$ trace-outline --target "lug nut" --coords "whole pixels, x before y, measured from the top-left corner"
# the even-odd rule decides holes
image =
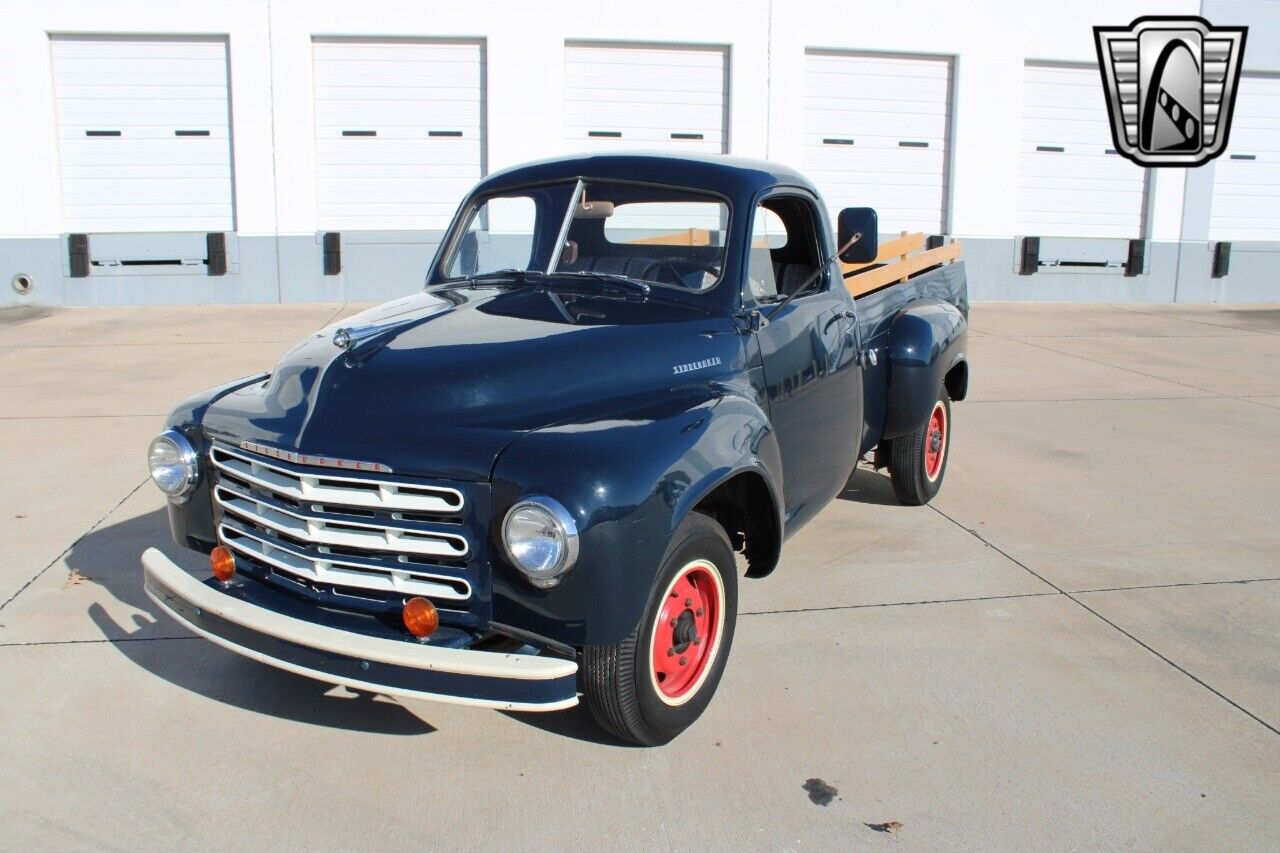
[[[679,663],[682,667],[683,666],[687,665],[687,658],[683,656],[682,655],[679,659]]]
[[[700,618],[704,615],[704,610],[700,608],[696,611],[696,616]]]

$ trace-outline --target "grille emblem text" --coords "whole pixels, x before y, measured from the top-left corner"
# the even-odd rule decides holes
[[[381,463],[342,459],[312,454],[304,454],[272,447],[251,441],[242,441],[239,445],[241,449],[299,465],[329,467],[347,470],[383,473],[394,473],[390,467]]]

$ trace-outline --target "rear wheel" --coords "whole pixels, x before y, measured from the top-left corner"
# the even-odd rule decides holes
[[[619,644],[584,647],[582,657],[583,693],[595,721],[619,738],[643,745],[659,745],[671,740],[696,720],[709,703],[721,678],[733,637],[736,614],[736,570],[730,542],[722,527],[710,517],[694,512],[680,526],[654,584],[640,626]]]
[[[892,484],[899,501],[908,505],[924,505],[939,491],[946,469],[950,437],[950,398],[944,390],[935,404],[926,423],[914,432],[893,439],[890,452],[889,467]]]

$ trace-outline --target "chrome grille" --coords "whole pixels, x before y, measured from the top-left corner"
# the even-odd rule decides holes
[[[377,600],[422,595],[436,600],[442,608],[465,609],[474,592],[467,566],[475,555],[463,516],[469,508],[462,490],[445,486],[322,472],[215,443],[209,455],[216,474],[211,494],[220,511],[219,539],[239,556],[258,564],[266,571],[309,589],[330,588],[333,594]]]

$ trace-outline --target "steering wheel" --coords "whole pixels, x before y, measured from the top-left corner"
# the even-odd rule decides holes
[[[669,256],[653,260],[653,266],[657,267],[662,271],[669,273],[674,283],[684,287],[690,287],[683,277],[689,272],[703,272],[718,278],[721,271],[718,265],[700,262],[692,259],[676,256]],[[676,265],[683,265],[686,269],[685,273],[680,272]],[[702,289],[700,284],[697,289]]]

